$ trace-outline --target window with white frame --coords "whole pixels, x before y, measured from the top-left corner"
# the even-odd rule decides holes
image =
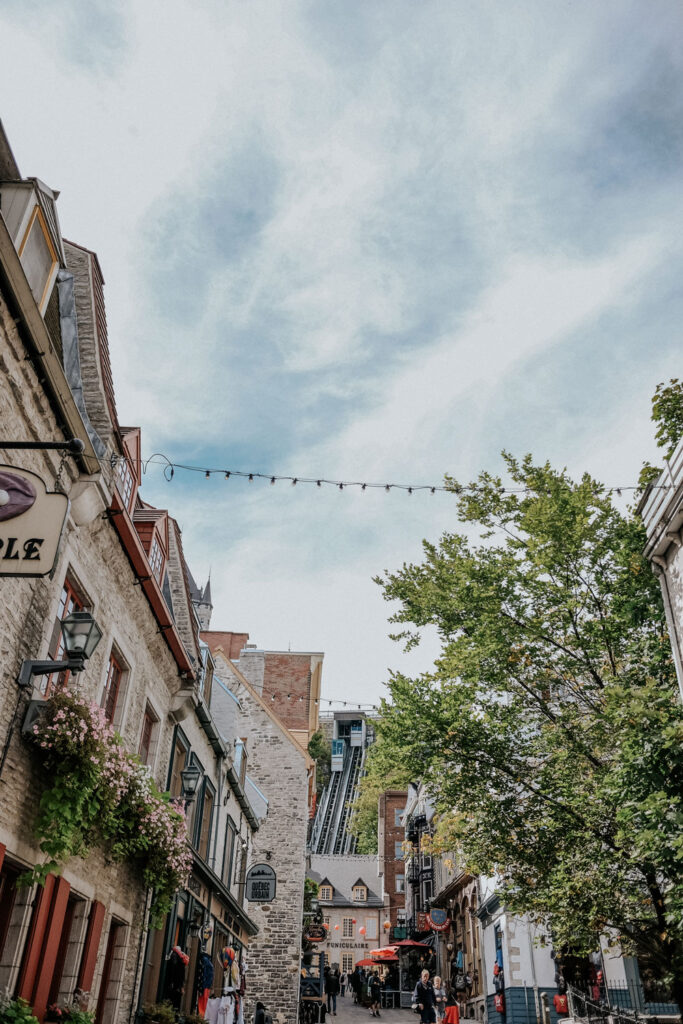
[[[404,856],[403,843],[402,841],[395,841],[395,859],[399,859],[402,860]]]
[[[367,901],[367,889],[364,885],[359,885],[353,887],[352,893],[352,897],[354,901],[365,902]]]
[[[134,478],[128,460],[123,457],[119,460],[117,467],[117,486],[124,505],[129,512],[134,488]]]
[[[162,550],[156,535],[154,535],[150,550],[149,559],[150,567],[155,578],[160,582],[161,580],[161,573],[164,560]]]
[[[395,891],[398,893],[405,893],[405,874],[397,874],[395,877]]]
[[[349,974],[353,972],[354,966],[354,962],[353,955],[348,953],[343,953],[341,959],[341,968],[342,972]]]
[[[319,901],[332,901],[332,886],[324,885],[319,887],[318,897]]]
[[[352,938],[354,935],[354,923],[353,918],[346,918],[346,916],[343,920],[343,938]]]
[[[402,820],[403,810],[397,807],[394,811],[394,823],[395,827],[400,827],[402,824]]]
[[[366,931],[365,938],[372,941],[378,939],[378,922],[376,917],[371,918],[366,918],[365,923]]]

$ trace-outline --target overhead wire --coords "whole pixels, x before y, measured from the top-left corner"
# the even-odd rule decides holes
[[[321,476],[287,475],[251,470],[242,470],[223,467],[190,464],[173,461],[163,453],[155,452],[146,459],[134,460],[127,456],[113,455],[108,459],[113,467],[124,461],[132,465],[138,464],[145,475],[150,465],[160,465],[166,481],[171,482],[178,470],[202,475],[207,479],[213,477],[245,479],[249,482],[264,480],[274,486],[277,482],[286,482],[293,486],[308,485],[333,487],[341,491],[354,488],[362,490],[404,491],[409,494],[419,492],[460,494],[468,492],[475,493],[482,487],[478,484],[443,484],[384,482],[367,480],[334,479]],[[622,492],[644,490],[641,484],[612,486],[601,488],[602,493],[610,494],[615,493],[621,497]],[[498,493],[513,494],[529,493],[529,487],[500,487]],[[654,485],[650,489],[669,490],[668,485]]]

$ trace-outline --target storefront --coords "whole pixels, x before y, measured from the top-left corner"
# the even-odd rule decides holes
[[[201,954],[205,952],[210,955],[214,970],[210,996],[217,997],[221,994],[224,978],[221,951],[227,947],[234,949],[238,961],[245,961],[250,937],[256,934],[257,928],[239,904],[207,866],[196,860],[186,888],[178,894],[173,909],[160,929],[148,933],[139,1004],[139,1008],[169,999],[174,1003],[174,981],[169,970],[170,957],[175,946],[190,958],[184,970],[184,989],[178,1007],[184,1013],[196,1012],[198,969]]]

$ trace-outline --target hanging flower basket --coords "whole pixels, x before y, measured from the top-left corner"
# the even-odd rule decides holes
[[[77,695],[63,691],[46,701],[44,714],[33,725],[29,734],[46,771],[46,786],[41,798],[36,828],[46,860],[22,877],[25,882],[43,884],[48,873],[55,871],[71,856],[82,855],[96,844],[106,845],[107,853],[116,860],[132,862],[140,869],[145,885],[154,889],[151,916],[152,926],[158,926],[171,906],[175,893],[185,882],[192,864],[182,804],[173,802],[158,789],[148,769],[127,751],[99,706]]]

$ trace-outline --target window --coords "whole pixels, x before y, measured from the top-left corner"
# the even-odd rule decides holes
[[[328,885],[323,885],[319,887],[318,899],[321,901],[332,901],[332,887]]]
[[[26,232],[18,251],[30,288],[42,314],[47,306],[58,267],[58,257],[48,231],[45,219],[40,209],[36,204]]]
[[[64,581],[56,618],[48,651],[48,660],[63,660],[65,652],[61,627],[61,621],[74,611],[84,610],[84,602],[80,592],[71,578],[67,576]],[[47,696],[56,690],[60,690],[66,687],[70,677],[70,672],[67,670],[42,677],[40,688],[43,695]]]
[[[196,847],[198,842],[198,827],[201,820],[201,811],[203,800],[203,791],[204,771],[203,766],[193,753],[190,758],[190,762],[198,768],[200,773],[200,780],[198,784],[195,797],[188,805],[186,811],[187,832],[188,838],[191,844]]]
[[[395,841],[395,859],[403,860],[404,855],[403,844],[401,841]]]
[[[201,796],[201,812],[199,828],[199,836],[197,844],[197,848],[200,855],[204,860],[208,859],[211,834],[211,827],[213,816],[213,810],[215,798],[215,792],[208,779],[205,779],[203,789]]]
[[[177,799],[181,797],[182,789],[182,782],[181,773],[186,765],[189,749],[189,745],[183,734],[177,730],[174,741],[172,757],[169,774],[168,789],[170,796]]]
[[[377,916],[372,918],[366,918],[365,923],[366,931],[365,938],[372,941],[378,939],[378,925]]]
[[[367,888],[364,886],[354,886],[352,893],[352,897],[354,901],[358,901],[365,902],[367,899]]]
[[[147,701],[144,713],[138,755],[142,764],[148,765],[152,763],[154,756],[156,745],[159,722],[158,716]]]
[[[229,815],[228,817],[226,831],[222,873],[222,879],[225,885],[229,888],[231,883],[235,851],[235,845],[237,830],[235,823]]]
[[[398,893],[405,893],[405,874],[397,874],[395,877],[395,883],[396,889],[394,890]]]
[[[149,562],[151,570],[157,581],[161,582],[161,574],[164,560],[162,550],[156,535],[154,535],[151,546],[149,556]]]
[[[124,457],[118,462],[117,477],[117,486],[123,502],[127,510],[130,511],[130,505],[134,487],[134,478],[128,460]]]
[[[352,938],[354,935],[354,927],[353,918],[346,918],[346,916],[343,920],[343,938]]]
[[[323,922],[327,927],[329,929],[331,921],[329,916],[324,916],[323,921]]]
[[[348,974],[352,972],[354,968],[354,960],[352,954],[344,953],[341,958],[341,968],[342,972],[346,972]]]
[[[121,694],[121,687],[124,671],[123,667],[117,658],[113,650],[110,656],[101,704],[103,708],[108,722],[113,724],[115,719],[117,708]]]
[[[403,810],[398,808],[394,809],[394,823],[395,827],[401,827],[402,823],[401,819],[403,814]]]

